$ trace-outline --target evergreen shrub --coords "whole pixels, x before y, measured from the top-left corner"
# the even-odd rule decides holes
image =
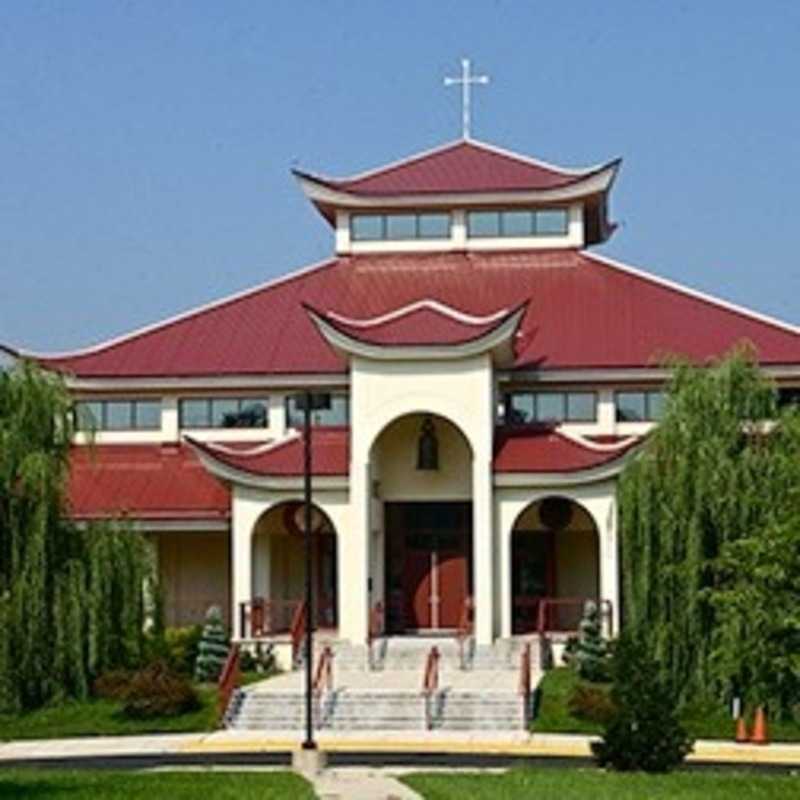
[[[608,646],[602,635],[599,609],[596,603],[592,601],[587,601],[584,607],[583,616],[579,625],[579,632],[573,655],[572,663],[582,679],[592,682],[600,682],[607,681],[609,677],[608,656]]]
[[[200,642],[202,637],[203,628],[200,624],[180,627],[170,627],[166,628],[163,635],[164,643],[164,656],[172,668],[183,674],[192,675],[198,655]]]
[[[229,647],[227,634],[224,626],[220,609],[216,606],[211,606],[206,615],[206,619],[198,649],[198,653],[195,665],[195,679],[200,682],[214,682],[218,680],[227,658]]]
[[[610,698],[615,710],[606,723],[602,741],[593,743],[592,748],[598,764],[622,771],[666,772],[682,763],[686,756],[692,749],[692,741],[678,720],[675,699],[659,672],[659,666],[649,653],[641,639],[626,633],[618,640],[612,662],[613,681]]]

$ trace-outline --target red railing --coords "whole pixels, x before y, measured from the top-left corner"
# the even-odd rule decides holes
[[[222,723],[230,703],[235,690],[239,687],[241,679],[240,668],[240,650],[239,645],[234,643],[230,649],[218,681],[218,722]]]
[[[323,690],[332,690],[333,686],[333,674],[332,670],[333,660],[333,652],[330,646],[325,646],[318,661],[312,685],[312,690],[315,697],[319,697]]]
[[[459,662],[462,670],[466,668],[465,647],[467,640],[471,637],[473,630],[474,608],[473,600],[471,596],[467,596],[464,601],[458,627],[456,634],[459,650]]]
[[[432,705],[435,693],[438,688],[439,682],[439,666],[440,654],[438,648],[434,646],[429,652],[426,661],[423,679],[422,690],[424,698],[425,722],[427,729],[431,729],[433,722],[433,714]]]
[[[292,665],[297,664],[299,659],[300,651],[306,632],[307,618],[308,616],[305,602],[301,602],[297,606],[294,612],[289,629],[291,645]]]
[[[607,636],[613,636],[613,618],[611,600],[605,600],[599,601],[593,598],[579,597],[547,598],[538,598],[536,630],[540,637],[549,632],[573,632],[577,630],[584,611],[585,604],[590,601],[596,603],[600,611],[601,624]]]
[[[286,601],[267,600],[257,596],[252,601],[240,603],[240,626],[242,639],[254,639],[284,634],[290,631],[292,622],[298,607],[302,602],[294,600]]]
[[[519,690],[522,700],[522,713],[523,725],[527,730],[530,720],[531,696],[531,648],[529,643],[526,643],[521,653],[520,662]]]
[[[377,602],[371,610],[370,615],[368,633],[368,650],[369,668],[374,670],[373,642],[382,634],[384,627],[384,607],[382,602]]]

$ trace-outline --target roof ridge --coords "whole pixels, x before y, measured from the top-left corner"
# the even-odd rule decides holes
[[[800,336],[800,327],[773,317],[753,310],[702,291],[694,289],[678,282],[654,274],[642,269],[601,254],[581,250],[580,255],[590,260],[594,260],[606,266],[628,274],[641,280],[656,284],[679,294],[685,295],[708,304],[795,335]]]
[[[472,326],[485,325],[500,320],[510,311],[507,307],[482,317],[470,314],[433,298],[427,297],[412,302],[388,312],[369,318],[356,319],[347,317],[334,311],[326,311],[326,316],[340,323],[351,327],[364,328],[374,327],[390,322],[417,311],[425,309],[434,311],[455,321]]]
[[[9,346],[0,344],[0,348],[17,358],[22,357],[45,361],[54,361],[84,357],[112,348],[162,329],[170,327],[193,317],[239,301],[297,279],[324,268],[335,265],[340,259],[335,255],[264,282],[230,294],[216,300],[199,305],[156,322],[145,325],[132,331],[89,346],[71,351],[44,353],[27,350],[17,350]]]

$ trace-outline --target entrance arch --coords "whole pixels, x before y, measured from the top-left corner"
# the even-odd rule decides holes
[[[415,412],[397,418],[383,428],[374,441],[370,450],[373,485],[372,518],[376,538],[372,563],[373,603],[382,601],[385,612],[385,628],[388,633],[452,632],[461,624],[468,599],[472,594],[472,450],[466,436],[453,422],[439,415]],[[419,461],[419,441],[426,431],[434,434],[438,464],[435,469]]]
[[[295,614],[305,597],[305,539],[297,520],[301,518],[303,503],[293,500],[281,502],[269,508],[258,519],[253,529],[252,546],[252,594],[254,607],[263,606],[264,620],[262,626],[266,635],[288,632]],[[319,526],[312,537],[312,573],[314,577],[315,621],[318,628],[337,628],[338,618],[337,538],[335,528],[327,514],[315,504],[312,511],[319,521]]]
[[[550,495],[531,503],[518,515],[511,532],[511,607],[512,634],[525,634],[539,630],[540,626],[550,631],[571,631],[577,629],[585,600],[599,600],[599,533],[593,517],[584,506],[570,498],[559,495]]]

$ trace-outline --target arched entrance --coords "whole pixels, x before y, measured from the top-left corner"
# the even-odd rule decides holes
[[[585,600],[599,600],[599,544],[597,527],[588,511],[580,504],[566,497],[552,495],[530,504],[517,518],[511,533],[512,631],[515,635],[541,631],[576,631]]]
[[[455,425],[443,417],[415,412],[397,419],[385,428],[374,442],[371,455],[376,505],[372,518],[383,521],[378,528],[382,546],[377,548],[382,563],[374,565],[374,572],[383,579],[374,596],[383,598],[386,631],[393,634],[437,632],[454,632],[461,623],[467,602],[472,593],[472,512],[471,493],[472,453],[467,440]]]
[[[305,542],[301,526],[303,506],[301,501],[286,501],[273,506],[261,516],[255,526],[252,544],[253,552],[253,595],[255,608],[263,607],[263,634],[276,634],[288,631],[297,611],[305,598]],[[312,573],[314,577],[314,617],[317,627],[330,629],[337,627],[337,540],[335,528],[326,514],[318,507],[314,505],[312,517]]]

